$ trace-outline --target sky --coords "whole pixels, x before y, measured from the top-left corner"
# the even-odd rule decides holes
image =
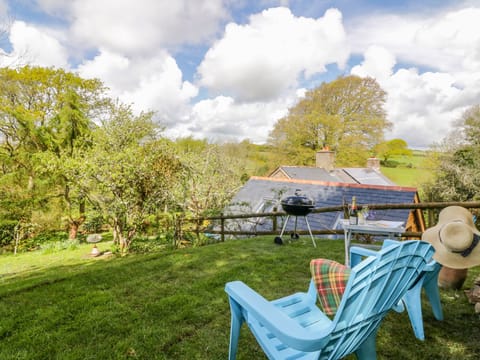
[[[86,78],[99,78],[109,89],[110,96],[130,105],[136,112],[152,110],[169,138],[190,137],[216,142],[248,140],[260,144],[265,143],[272,128],[307,91],[341,76],[353,75],[374,77],[387,94],[385,109],[393,128],[385,134],[387,140],[398,138],[405,140],[410,148],[426,148],[444,139],[455,123],[469,107],[480,104],[480,0],[143,0],[0,0],[1,37],[0,42],[0,66],[38,65],[66,69]]]

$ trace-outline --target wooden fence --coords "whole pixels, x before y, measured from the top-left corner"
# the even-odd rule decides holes
[[[193,231],[198,237],[201,233],[216,234],[220,236],[220,241],[225,241],[225,235],[242,236],[275,235],[279,233],[277,225],[277,218],[289,215],[282,211],[276,211],[275,212],[255,213],[230,215],[222,214],[216,216],[193,218],[189,218],[182,216],[177,216],[175,222],[175,235],[176,241],[182,239],[185,231]],[[359,209],[366,206],[370,209],[375,210],[392,210],[405,209],[414,210],[418,209],[424,211],[427,227],[435,224],[436,218],[438,211],[448,206],[461,206],[470,209],[480,208],[480,201],[474,201],[470,202],[440,202],[418,203],[392,204],[363,204],[359,206]],[[228,230],[225,223],[229,220],[237,220],[253,218],[257,218],[268,217],[272,219],[272,229],[267,231],[262,231]],[[311,214],[318,213],[333,212],[344,211],[343,205],[337,206],[316,208],[312,210]],[[343,230],[331,229],[312,229],[312,234],[317,235],[322,235],[343,234]],[[406,232],[401,235],[411,238],[421,238],[422,232]],[[212,229],[211,226],[204,226],[205,223],[211,224],[217,222],[217,227],[219,230]],[[298,234],[303,235],[308,234],[308,231],[298,231]]]

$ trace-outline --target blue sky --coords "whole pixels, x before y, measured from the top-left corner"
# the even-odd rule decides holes
[[[299,100],[306,90],[342,75],[373,76],[388,94],[386,110],[393,127],[386,135],[387,139],[402,138],[412,147],[423,148],[440,141],[452,130],[452,124],[470,107],[480,102],[480,1],[423,0],[386,1],[378,0],[255,0],[15,0],[0,0],[0,15],[5,33],[0,43],[4,56],[0,58],[3,66],[19,66],[25,64],[59,67],[76,72],[85,78],[98,77],[110,88],[110,95],[130,104],[136,111],[155,110],[157,121],[166,126],[166,135],[171,137],[190,136],[217,141],[240,141],[246,139],[258,143],[265,142],[274,124]]]

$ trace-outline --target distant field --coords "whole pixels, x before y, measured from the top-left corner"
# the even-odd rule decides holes
[[[398,185],[402,186],[415,187],[419,187],[427,180],[433,176],[430,170],[413,168],[406,168],[402,167],[392,168],[388,168],[382,167],[381,170],[382,173]]]
[[[397,167],[382,167],[381,172],[395,183],[401,186],[421,187],[422,184],[433,176],[432,171],[428,169],[425,163],[425,153],[421,151],[414,151],[412,156],[396,156],[391,159],[397,163]]]

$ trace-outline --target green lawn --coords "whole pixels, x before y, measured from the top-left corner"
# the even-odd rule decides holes
[[[233,241],[196,248],[168,250],[154,254],[92,259],[88,255],[92,245],[82,245],[76,250],[46,254],[41,252],[0,256],[0,359],[227,359],[230,311],[224,288],[225,283],[232,280],[243,280],[267,298],[271,299],[307,289],[309,278],[309,262],[311,258],[322,257],[343,261],[343,241],[317,240],[318,247],[314,249],[308,237],[284,246],[273,245],[273,236]],[[442,323],[435,320],[429,306],[424,306],[424,316],[426,339],[423,343],[415,338],[406,313],[390,313],[380,329],[377,342],[379,359],[477,359],[480,352],[480,320],[462,292],[441,290],[445,319]],[[249,332],[243,328],[238,359],[265,359],[264,355]],[[480,269],[471,269],[465,287],[470,286]],[[100,243],[100,250],[109,249],[109,243]]]
[[[381,172],[396,184],[401,186],[416,187],[420,187],[424,182],[432,177],[431,171],[426,169],[411,168],[401,167],[392,168],[382,167]]]
[[[397,163],[397,167],[381,167],[381,172],[395,183],[401,186],[417,187],[418,188],[428,180],[432,178],[433,174],[426,164],[425,156],[425,152],[419,151],[413,151],[412,156],[394,156],[390,159],[396,163]]]

